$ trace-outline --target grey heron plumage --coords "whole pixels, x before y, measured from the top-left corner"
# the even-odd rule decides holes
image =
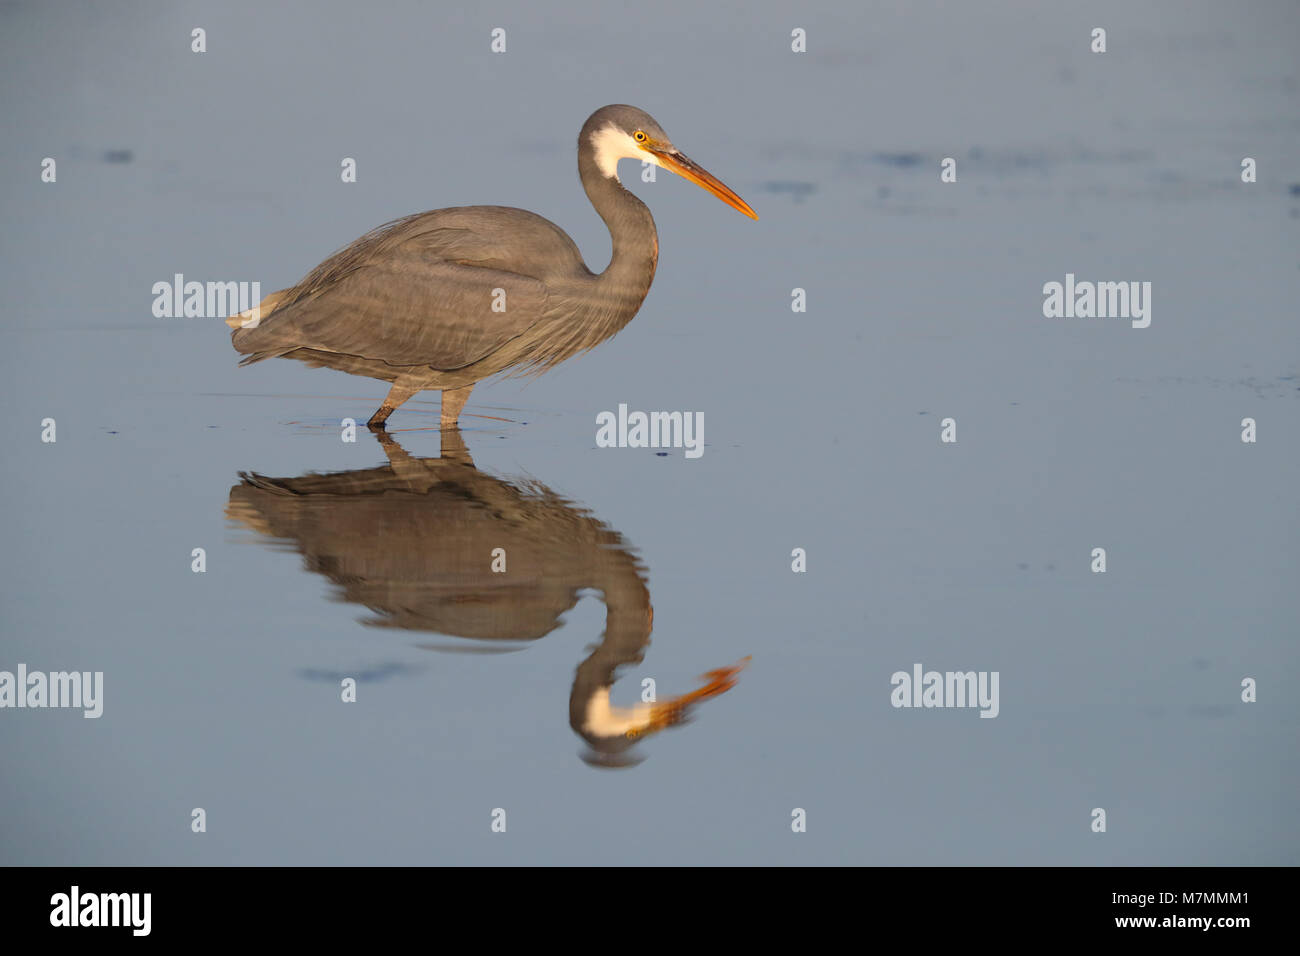
[[[518,208],[491,206],[452,207],[413,215],[384,224],[328,258],[296,285],[267,296],[257,308],[230,318],[233,344],[246,364],[278,356],[392,382],[391,391],[369,424],[381,428],[392,411],[422,389],[442,390],[442,427],[454,426],[474,384],[495,374],[541,372],[610,338],[634,318],[653,281],[658,257],[657,231],[649,209],[619,182],[616,165],[621,158],[643,159],[685,177],[752,218],[758,217],[738,195],[678,150],[651,116],[632,106],[610,105],[591,114],[578,136],[578,170],[587,197],[610,231],[613,255],[604,272],[592,273],[569,235],[545,218]]]

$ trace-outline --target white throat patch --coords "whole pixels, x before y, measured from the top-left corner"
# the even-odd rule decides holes
[[[620,181],[617,174],[617,164],[620,159],[628,158],[651,162],[657,165],[661,165],[654,154],[641,148],[632,137],[611,123],[591,134],[590,141],[594,150],[594,157],[597,167],[604,176]]]
[[[610,688],[600,688],[588,701],[584,724],[585,731],[596,736],[605,737],[621,737],[631,730],[642,730],[651,723],[651,704],[639,703],[631,707],[623,707],[612,705],[610,701]]]

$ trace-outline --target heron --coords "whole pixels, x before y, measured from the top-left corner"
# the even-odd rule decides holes
[[[587,591],[598,591],[606,608],[606,628],[599,643],[577,667],[570,690],[569,725],[589,746],[582,759],[603,767],[632,766],[637,756],[636,744],[661,731],[688,721],[697,704],[733,689],[749,659],[701,674],[701,685],[681,695],[623,706],[610,699],[620,669],[642,661],[655,623],[645,567],[623,535],[579,505],[534,479],[505,480],[478,470],[458,429],[444,430],[439,458],[414,458],[384,429],[374,433],[388,461],[383,467],[276,479],[247,471],[229,492],[226,517],[281,547],[301,553],[305,567],[330,579],[337,599],[367,608],[365,625],[465,639],[483,651],[512,648],[553,634]],[[419,644],[430,650],[469,651],[469,647]]]
[[[396,219],[373,230],[325,260],[296,285],[266,296],[258,306],[227,319],[242,366],[276,356],[388,381],[391,390],[367,425],[380,430],[394,411],[420,390],[441,390],[441,428],[454,428],[475,383],[499,373],[538,374],[609,339],[633,320],[649,290],[658,264],[658,236],[650,209],[622,185],[616,167],[626,157],[649,162],[692,181],[752,219],[759,218],[751,207],[727,186],[679,150],[652,116],[635,107],[615,104],[599,108],[585,121],[578,138],[578,173],[589,200],[610,231],[613,255],[603,273],[591,272],[572,238],[549,220],[520,208],[493,206],[448,207]]]

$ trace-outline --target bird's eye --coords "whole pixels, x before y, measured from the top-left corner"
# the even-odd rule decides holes
[[[641,143],[645,143],[648,137],[645,132],[641,130],[637,130],[634,134],[634,138],[636,142]]]

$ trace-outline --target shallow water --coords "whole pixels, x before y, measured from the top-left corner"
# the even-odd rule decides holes
[[[1197,4],[1103,5],[1084,18],[1016,3],[978,14],[955,8],[745,5],[727,13],[669,2],[610,14],[575,5],[566,16],[501,5],[509,52],[489,55],[486,23],[412,4],[102,10],[37,4],[0,9],[6,124],[0,272],[6,292],[1,669],[104,671],[104,714],[0,709],[0,860],[7,863],[580,863],[1191,864],[1300,862],[1297,790],[1300,363],[1300,122],[1295,111],[1300,13],[1289,3],[1250,3],[1248,16]],[[631,185],[654,209],[662,247],[656,283],[637,319],[611,342],[533,382],[488,382],[472,394],[460,436],[474,465],[441,456],[436,394],[408,403],[389,423],[412,467],[455,476],[468,498],[406,487],[376,510],[354,488],[317,508],[311,527],[266,511],[226,516],[246,472],[286,481],[318,473],[393,482],[395,453],[366,432],[343,443],[338,422],[371,414],[386,386],[278,360],[241,370],[219,319],[154,319],[151,286],[174,275],[282,287],[371,226],[418,209],[481,201],[517,205],[554,219],[600,269],[609,241],[575,181],[573,136],[592,108],[620,100],[640,105],[763,217],[755,224],[673,176]],[[631,745],[619,770],[597,766],[569,714],[579,667],[604,649],[622,668],[612,699],[630,707],[650,677],[662,698],[701,686],[700,674],[753,657],[732,688],[695,706],[690,721]],[[1000,714],[891,707],[891,674],[924,667],[1000,673]],[[1041,286],[1065,278],[1151,281],[1153,322],[1043,318]],[[596,414],[619,407],[703,413],[705,454],[596,447]],[[498,533],[533,555],[532,592],[502,595],[464,569]],[[634,588],[640,564],[654,630],[608,628],[601,586]],[[1108,26],[1110,53],[1087,53],[1088,29]],[[788,52],[793,25],[809,29],[809,54]],[[208,28],[208,54],[187,51],[192,26]],[[38,182],[42,156],[58,157],[57,185]],[[358,158],[358,183],[339,183],[340,157]],[[1241,157],[1258,159],[1259,182],[1239,182]],[[958,183],[937,179],[945,156],[958,159]],[[1259,680],[1258,703],[1240,702],[1242,678]],[[1242,418],[1258,420],[1258,443],[1239,441]],[[191,808],[207,810],[207,834],[190,833]],[[1107,548],[1107,573],[1090,573],[1092,548]],[[340,702],[342,677],[357,679],[357,703]],[[945,417],[957,419],[958,443],[939,443]],[[790,312],[792,288],[807,289],[808,312]],[[1092,808],[1107,809],[1107,833],[1090,832]],[[507,810],[507,834],[490,832],[493,808]],[[792,808],[807,810],[807,833],[791,833]],[[57,443],[39,441],[43,418],[57,420]],[[791,573],[793,548],[807,549],[807,573]],[[520,504],[539,483],[555,497]]]

